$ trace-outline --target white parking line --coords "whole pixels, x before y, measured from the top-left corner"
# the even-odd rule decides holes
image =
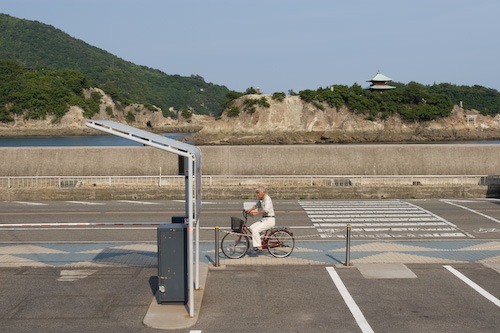
[[[477,211],[461,205],[448,201],[442,201],[445,203],[458,207],[462,208],[471,212],[477,214],[493,221],[497,223],[500,223],[500,220],[496,219],[492,217]]]
[[[458,271],[449,265],[443,265],[443,267],[449,271],[475,290],[484,297],[495,304],[496,306],[500,307],[500,300],[485,290],[474,282]]]
[[[361,311],[355,302],[342,281],[340,277],[333,267],[326,267],[326,271],[327,270],[334,283],[354,317],[358,325],[363,333],[372,333],[374,332]]]

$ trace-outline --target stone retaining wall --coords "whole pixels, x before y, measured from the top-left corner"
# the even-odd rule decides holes
[[[466,185],[448,185],[446,186],[401,186],[329,187],[325,186],[293,187],[269,187],[269,193],[273,198],[282,200],[289,199],[299,200],[306,199],[407,199],[416,198],[420,199],[429,198],[469,198],[500,197],[500,185],[492,186]],[[1,189],[0,194],[0,200],[7,201],[68,200],[169,200],[184,199],[185,194],[183,188],[145,187],[138,187],[134,188],[128,187],[97,187],[95,188],[43,188]],[[229,199],[233,200],[254,198],[254,187],[242,186],[219,187],[215,186],[204,186],[202,193],[203,200]]]
[[[500,144],[399,144],[377,145],[304,145],[282,146],[202,146],[202,173],[206,175],[491,175],[500,173]],[[28,148],[0,148],[0,176],[102,176],[175,175],[178,170],[178,156],[150,147],[30,147]]]
[[[202,146],[202,174],[207,175],[429,175],[495,175],[500,173],[500,145],[488,144],[402,144],[398,145],[324,145],[268,146]],[[176,175],[178,171],[178,156],[150,147],[61,147],[31,148],[0,148],[0,176],[6,177],[23,176],[119,176]],[[417,198],[450,198],[499,197],[500,184],[467,184],[434,186],[426,184],[422,186],[379,184],[372,185],[366,183],[362,186],[282,186],[269,189],[276,199],[288,199]],[[184,188],[145,187],[47,188],[8,188],[0,190],[0,200],[106,200],[129,199],[135,200],[180,199],[184,198]],[[204,186],[203,199],[243,198],[252,197],[253,186]]]

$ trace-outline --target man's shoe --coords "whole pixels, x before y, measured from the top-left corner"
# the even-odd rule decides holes
[[[255,254],[261,254],[263,253],[262,249],[257,249],[259,248],[255,247],[254,246],[253,251]]]

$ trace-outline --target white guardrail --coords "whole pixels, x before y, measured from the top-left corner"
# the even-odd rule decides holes
[[[222,175],[203,175],[202,180],[202,186],[251,186],[262,184],[269,186],[328,186],[337,187],[366,186],[430,186],[453,185],[489,185],[493,183],[499,183],[495,176],[475,175],[402,175],[395,176],[347,175],[338,176],[334,175],[300,175],[239,176],[235,175],[228,176]],[[171,176],[159,175],[157,176],[34,176],[12,177],[0,177],[0,188],[31,188],[35,187],[56,188],[91,187],[136,186],[184,187],[184,176]]]

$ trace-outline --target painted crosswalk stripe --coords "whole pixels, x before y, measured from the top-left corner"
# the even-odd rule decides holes
[[[351,227],[351,237],[356,238],[435,238],[474,237],[462,231],[455,225],[435,214],[411,203],[398,200],[385,201],[372,200],[368,201],[303,201],[299,202],[322,238],[345,238],[345,228],[348,223]]]
[[[445,226],[449,224],[442,222],[409,222],[387,223],[381,223],[363,222],[365,223],[357,222],[351,222],[351,227],[376,227],[376,226],[380,227],[393,226],[397,227],[414,226]],[[312,223],[318,227],[334,227],[339,225],[338,223]],[[312,219],[313,222],[316,220]]]

